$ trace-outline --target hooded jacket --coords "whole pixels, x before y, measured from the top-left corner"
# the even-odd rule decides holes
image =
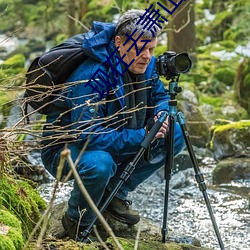
[[[139,148],[141,143],[145,136],[146,132],[144,128],[132,129],[125,128],[125,105],[123,81],[122,77],[118,74],[114,73],[109,65],[104,63],[107,59],[115,50],[114,38],[115,32],[115,25],[110,23],[94,22],[91,30],[84,35],[83,46],[87,58],[72,74],[67,81],[67,88],[62,91],[62,96],[55,102],[53,110],[47,116],[47,122],[44,131],[44,144],[48,147],[53,147],[49,145],[59,145],[61,148],[65,142],[76,143],[81,149],[88,140],[87,150],[102,150],[108,152],[113,155],[123,155],[136,153]],[[146,80],[147,92],[147,118],[156,114],[160,111],[168,111],[168,104],[169,96],[164,89],[162,82],[160,80],[155,68],[156,59],[152,57],[144,76]],[[104,90],[109,92],[104,99],[100,100],[100,95],[87,83],[93,76],[98,69],[103,71],[99,71],[98,77],[107,80],[112,84]],[[112,63],[120,73],[122,71],[122,66],[115,57],[112,57]],[[104,89],[94,81],[90,83],[101,92]]]

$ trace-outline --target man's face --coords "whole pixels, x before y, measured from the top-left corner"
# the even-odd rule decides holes
[[[116,36],[115,39],[115,47],[119,46],[118,52],[119,50],[121,58],[125,53],[126,55],[123,60],[125,63],[130,64],[130,63],[134,58],[135,60],[130,66],[128,70],[133,73],[136,74],[142,74],[145,72],[153,54],[155,48],[157,44],[157,39],[147,39],[148,40],[150,40],[143,49],[137,57],[136,55],[136,51],[135,44],[128,53],[127,51],[130,47],[132,45],[133,41],[131,40],[128,41],[124,47],[123,45],[126,41],[127,40],[123,41],[120,36]],[[146,41],[142,42],[141,40],[147,40],[144,38],[142,36],[137,43],[138,53],[144,45]],[[135,37],[132,38],[136,40],[139,35]]]

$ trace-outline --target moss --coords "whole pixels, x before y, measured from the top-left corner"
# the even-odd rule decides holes
[[[0,233],[0,249],[7,250],[16,250],[16,249],[12,240],[6,235],[1,235]]]
[[[11,228],[7,236],[11,239],[16,249],[21,249],[24,244],[24,240],[22,235],[22,231],[20,230],[21,231],[16,231],[16,229],[12,228]]]
[[[0,209],[0,221],[6,225],[17,229],[20,230],[21,230],[21,224],[20,222],[16,217],[6,210]]]
[[[215,125],[211,127],[210,134],[210,138],[211,138],[209,146],[211,150],[214,150],[214,140],[220,141],[220,144],[226,144],[228,148],[228,151],[233,152],[234,152],[234,147],[235,147],[234,143],[239,142],[247,144],[250,140],[250,133],[244,132],[250,129],[250,120],[244,120],[242,121],[234,122],[224,125]],[[228,135],[233,132],[234,134],[234,142],[230,142],[230,136],[228,136]]]
[[[197,247],[193,245],[178,243],[171,242],[163,243],[161,241],[149,240],[145,240],[143,241],[139,240],[138,249],[141,250],[153,250],[151,249],[158,250],[195,250],[204,249],[206,248],[198,247]],[[129,239],[119,238],[118,239],[124,250],[133,250],[134,248],[135,242],[133,239]],[[109,243],[113,245],[113,241],[110,237],[107,241]]]
[[[223,132],[234,129],[240,130],[242,129],[249,128],[250,126],[250,121],[238,121],[240,122],[230,123],[225,125],[219,126],[215,126],[215,128],[214,133],[218,133]]]
[[[209,104],[215,107],[222,107],[222,105],[224,102],[224,101],[223,97],[219,96],[218,97],[214,97],[206,95],[201,95],[199,98],[200,103],[204,103]]]
[[[8,233],[5,235],[0,235],[5,237],[0,237],[0,249],[21,249],[23,245],[24,242],[22,234],[21,224],[19,220],[14,215],[9,212],[5,210],[1,209],[0,212],[0,223],[11,228],[8,229]]]
[[[216,79],[222,83],[223,83],[229,86],[232,86],[234,82],[235,75],[236,75],[234,70],[227,67],[223,67],[219,68],[214,71],[213,78]]]
[[[7,69],[11,67],[21,68],[24,67],[25,62],[25,58],[23,54],[17,54],[13,56],[4,61],[4,63],[2,65],[2,69]]]
[[[35,223],[39,220],[40,216],[40,211],[45,209],[46,205],[45,201],[41,198],[36,190],[30,185],[26,182],[22,180],[15,180],[8,176],[4,176],[0,180],[0,204],[13,213],[22,223],[22,228],[25,239],[34,227]]]

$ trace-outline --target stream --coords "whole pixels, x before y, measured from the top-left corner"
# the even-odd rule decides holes
[[[250,202],[249,198],[250,188],[250,180],[244,180],[234,181],[228,184],[212,185],[212,171],[216,164],[212,158],[207,157],[202,160],[200,168],[203,174],[207,188],[207,192],[219,230],[223,242],[226,250],[250,250]],[[202,193],[197,186],[193,168],[189,168],[174,173],[170,181],[170,187],[168,209],[168,224],[169,232],[178,237],[190,237],[198,239],[203,247],[207,247],[216,250],[220,249],[213,227]],[[163,170],[157,172],[137,188],[136,192],[131,193],[129,197],[133,202],[132,208],[138,210],[141,216],[146,218],[159,227],[159,233],[162,226],[162,221],[164,210],[165,181],[162,177]],[[55,203],[59,203],[68,199],[72,186],[72,182],[68,182],[61,187],[58,192]],[[49,201],[54,182],[43,184],[39,187],[42,197],[47,201]]]

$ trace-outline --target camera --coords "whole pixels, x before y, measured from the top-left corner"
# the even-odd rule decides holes
[[[180,75],[182,73],[188,73],[192,65],[192,61],[187,53],[183,53],[177,54],[173,51],[167,51],[169,52],[165,52],[157,58],[156,63],[157,74],[164,76],[169,80]]]

